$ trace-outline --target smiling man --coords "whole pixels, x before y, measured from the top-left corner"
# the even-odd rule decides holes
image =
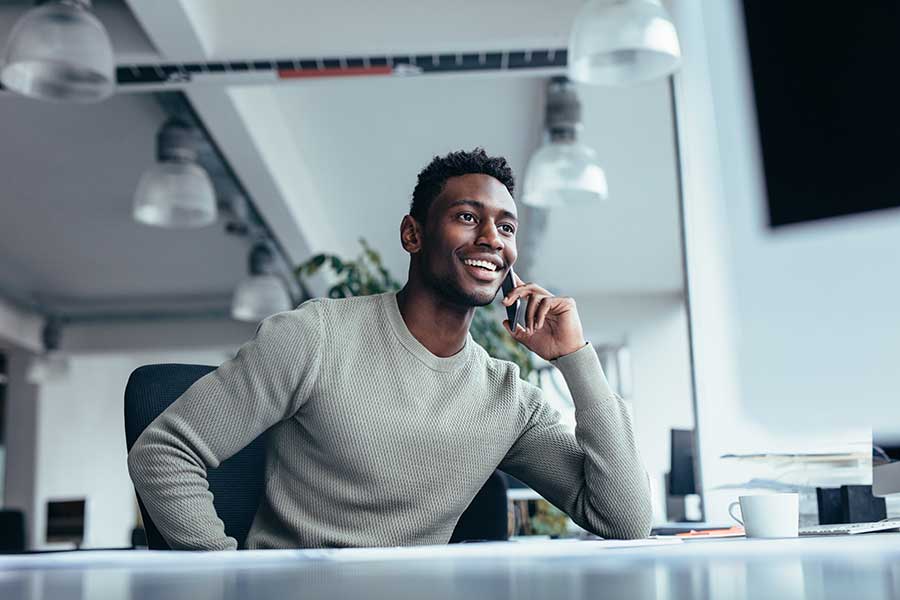
[[[627,407],[608,387],[594,348],[585,342],[574,299],[554,296],[536,284],[521,282],[503,301],[527,300],[526,325],[509,334],[562,371],[575,402],[577,427],[574,433],[563,425],[538,388],[520,379],[517,365],[490,357],[469,335],[474,308],[491,303],[517,257],[513,175],[505,160],[477,150],[435,158],[419,175],[410,212],[401,222],[401,245],[410,255],[409,280],[400,292],[365,297],[309,300],[297,309],[268,318],[235,357],[196,383],[142,433],[129,456],[129,467],[138,492],[155,524],[173,549],[235,549],[215,511],[205,474],[269,428],[265,492],[246,543],[249,548],[384,546],[447,543],[462,512],[497,467],[521,479],[588,530],[607,538],[634,538],[648,535],[651,516],[648,481],[636,449]]]

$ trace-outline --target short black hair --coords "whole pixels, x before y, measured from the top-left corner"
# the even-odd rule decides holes
[[[414,189],[410,210],[410,215],[424,226],[426,222],[428,211],[434,199],[440,194],[449,178],[469,174],[485,174],[497,179],[508,189],[510,196],[514,194],[515,182],[512,170],[504,157],[492,157],[487,155],[483,148],[478,147],[471,151],[460,151],[452,152],[442,157],[436,156],[418,175],[417,183]]]

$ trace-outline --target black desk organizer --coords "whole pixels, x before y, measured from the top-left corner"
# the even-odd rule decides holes
[[[886,504],[884,498],[872,496],[872,485],[844,485],[839,488],[817,488],[817,497],[819,520],[820,525],[874,522],[886,519]]]

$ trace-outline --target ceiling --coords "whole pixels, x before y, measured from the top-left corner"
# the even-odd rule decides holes
[[[4,290],[60,312],[84,311],[111,305],[136,306],[211,303],[220,308],[246,270],[246,246],[240,240],[224,235],[221,225],[190,231],[177,231],[145,226],[132,220],[131,213],[134,190],[142,171],[155,160],[155,134],[165,116],[152,95],[122,95],[96,105],[47,104],[4,94],[0,99],[0,122],[4,122],[4,142],[0,147],[0,160],[5,178],[1,194],[5,218],[0,219],[0,279]]]
[[[321,251],[353,254],[361,236],[382,252],[391,271],[402,281],[408,263],[397,241],[400,219],[406,210],[417,172],[436,154],[477,146],[508,157],[520,183],[528,157],[540,144],[545,77],[527,73],[336,79],[247,86],[188,85],[183,91],[293,263]],[[246,246],[215,226],[194,232],[158,230],[131,221],[131,197],[139,174],[153,159],[154,135],[164,116],[151,94],[120,94],[101,104],[84,106],[48,104],[0,95],[0,115],[6,141],[0,149],[6,184],[2,192],[5,217],[0,223],[0,288],[68,310],[101,307],[202,304],[222,307],[245,269]],[[105,1],[95,3],[99,17],[106,23],[121,63],[221,59],[563,47],[580,0],[465,3],[384,1],[373,15],[370,3],[346,0],[324,3],[283,0],[166,0]],[[668,83],[662,82],[628,89],[581,89],[585,120],[582,139],[596,150],[609,180],[610,198],[604,203],[553,210],[538,246],[530,246],[530,276],[565,294],[594,295],[678,292],[682,282],[675,159]],[[0,3],[0,35],[4,38],[14,17],[31,3]],[[370,15],[350,20],[348,14]]]

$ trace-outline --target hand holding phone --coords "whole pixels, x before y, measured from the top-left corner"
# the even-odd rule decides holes
[[[577,351],[586,345],[582,327],[574,299],[567,297],[559,297],[535,283],[527,283],[520,281],[510,269],[501,286],[504,296],[504,306],[506,306],[510,333],[524,346],[545,360],[553,360]],[[515,299],[507,306],[507,298],[512,292]],[[522,318],[523,323],[517,325],[516,318]],[[522,303],[522,298],[526,299],[528,309]]]

